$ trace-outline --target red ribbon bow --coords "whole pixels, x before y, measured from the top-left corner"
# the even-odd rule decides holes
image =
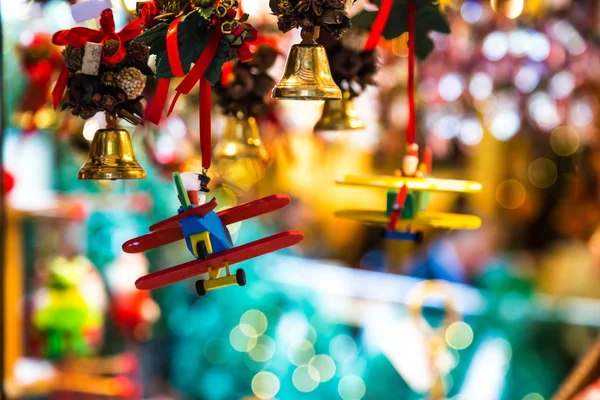
[[[188,94],[200,82],[199,97],[200,138],[203,166],[207,170],[211,164],[211,86],[204,76],[205,71],[214,57],[223,36],[220,20],[216,20],[208,43],[196,62],[181,82],[176,88],[176,94],[170,105],[167,116],[171,114],[181,94]],[[175,76],[185,76],[179,55],[178,32],[181,17],[174,20],[169,27],[166,40],[168,60],[172,71]],[[159,78],[154,102],[146,110],[145,116],[147,120],[158,126],[165,107],[170,86],[170,78]],[[247,42],[254,42],[257,38],[257,32],[251,25],[250,36],[236,49],[239,59],[243,62],[251,61],[253,57]],[[233,34],[236,39],[244,32],[244,27],[241,23]],[[230,16],[235,16],[235,10],[229,9]]]
[[[83,27],[76,27],[69,30],[64,30],[56,32],[53,36],[52,41],[55,45],[64,46],[69,45],[74,47],[83,48],[89,42],[102,44],[108,40],[115,40],[119,42],[119,47],[116,53],[109,57],[102,55],[102,61],[108,64],[118,64],[125,58],[126,54],[125,43],[134,39],[142,33],[141,23],[142,19],[137,19],[131,22],[127,25],[118,33],[116,33],[114,19],[112,10],[108,9],[101,12],[100,21],[101,30],[95,30]],[[65,66],[61,73],[53,91],[53,106],[56,109],[66,87],[68,76],[68,71]]]

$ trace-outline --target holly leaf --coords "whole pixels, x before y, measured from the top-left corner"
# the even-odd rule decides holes
[[[434,49],[434,43],[432,39],[426,34],[421,36],[416,36],[415,45],[415,55],[421,60],[425,60]]]
[[[429,31],[435,31],[446,34],[450,34],[450,26],[447,20],[443,14],[437,9],[432,10],[430,9],[419,9],[416,14],[416,27],[425,27]]]
[[[354,16],[351,21],[352,21],[353,26],[360,29],[371,30],[371,29],[376,18],[377,14],[376,12],[371,12],[364,10]]]
[[[232,46],[239,46],[243,44],[243,38],[240,36],[239,36],[233,41]]]
[[[213,86],[218,82],[220,77],[222,68],[226,60],[227,55],[229,51],[230,47],[228,44],[221,42],[218,47],[212,60],[206,70],[204,76]]]
[[[249,18],[249,14],[246,13],[245,12],[239,20],[241,22],[246,22]]]
[[[407,26],[408,21],[407,10],[404,5],[399,6],[395,5],[391,10],[389,19],[383,31],[383,37],[387,40],[391,40],[397,38],[409,30]]]
[[[174,76],[171,70],[170,64],[165,52],[165,55],[159,58],[157,56],[156,63],[156,71],[155,76],[158,78],[170,78],[174,77]]]
[[[161,38],[166,37],[166,33],[168,29],[169,25],[165,23],[161,23],[146,31],[134,39],[137,41],[143,43],[151,47],[153,43]]]

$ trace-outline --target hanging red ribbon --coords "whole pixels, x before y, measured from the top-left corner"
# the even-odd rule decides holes
[[[101,12],[100,21],[101,30],[95,30],[83,27],[76,27],[69,30],[64,30],[56,32],[53,36],[52,41],[54,45],[63,46],[69,45],[75,47],[81,48],[85,47],[86,43],[90,42],[103,44],[106,40],[114,40],[118,41],[119,45],[118,49],[114,55],[108,57],[103,54],[102,61],[108,64],[118,64],[125,58],[126,54],[125,43],[134,39],[142,33],[141,23],[143,19],[137,19],[131,22],[127,25],[118,33],[116,33],[114,19],[112,10],[108,9]],[[65,67],[61,73],[52,93],[54,110],[57,108],[66,88],[68,75],[68,71]]]
[[[379,10],[370,32],[369,36],[363,50],[369,51],[375,49],[379,42],[390,15],[393,3],[393,0],[382,0],[380,5]]]
[[[208,43],[201,55],[185,77],[175,90],[176,90],[176,94],[172,102],[168,112],[168,116],[172,113],[173,109],[181,94],[189,94],[195,85],[200,81],[213,58],[219,45],[222,35],[220,29],[214,28]]]
[[[211,122],[211,94],[212,86],[203,76],[200,81],[200,86],[199,90],[200,98],[199,114],[200,132],[200,141],[202,157],[202,165],[204,169],[210,169],[212,158],[212,150],[211,139],[212,135]]]
[[[184,72],[181,63],[179,49],[178,37],[178,33],[179,23],[182,17],[182,15],[173,21],[169,27],[166,40],[168,60],[171,68],[171,70],[174,76],[184,76]]]
[[[69,73],[67,68],[63,67],[60,74],[58,79],[52,92],[52,100],[53,108],[56,110],[61,99],[63,95],[67,84],[68,78]]]
[[[416,137],[416,123],[415,100],[415,89],[414,85],[415,77],[415,17],[416,6],[413,2],[408,2],[408,28],[409,32],[408,45],[408,85],[407,90],[409,110],[409,115],[406,140],[407,144],[414,144]]]
[[[407,145],[414,143],[416,138],[416,124],[415,101],[414,79],[415,71],[415,19],[416,7],[413,2],[408,2],[408,80],[407,91],[409,112],[406,136],[406,141]],[[388,228],[389,231],[395,231],[399,219],[403,210],[407,195],[408,190],[405,184],[399,191],[395,201],[394,208],[390,217]]]

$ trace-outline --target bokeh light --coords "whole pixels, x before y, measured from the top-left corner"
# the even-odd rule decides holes
[[[472,343],[473,339],[473,331],[469,325],[462,321],[458,321],[451,324],[446,330],[445,336],[447,344],[451,347],[458,350],[462,350],[468,347]]]
[[[544,400],[544,398],[541,394],[537,393],[531,393],[524,396],[522,400]]]
[[[483,12],[480,4],[478,1],[468,0],[463,3],[461,7],[461,14],[464,20],[470,23],[474,23],[480,20]]]
[[[366,392],[366,386],[362,378],[358,376],[354,375],[350,375],[342,378],[338,385],[338,392],[340,396],[343,400],[359,400],[363,398]]]
[[[492,78],[487,74],[483,72],[480,72],[473,74],[469,86],[469,91],[471,95],[474,98],[478,100],[484,100],[488,98],[493,92],[494,84]]]
[[[550,144],[552,149],[554,153],[560,156],[569,156],[575,153],[579,148],[580,144],[580,140],[579,136],[575,130],[571,128],[565,126],[561,126],[553,130],[550,137]]]
[[[499,184],[496,190],[496,199],[501,206],[507,209],[515,209],[521,206],[525,202],[526,198],[526,190],[522,183],[516,180],[512,179],[508,179]]]
[[[249,355],[254,361],[261,362],[265,362],[271,359],[275,353],[276,345],[273,339],[266,335],[262,335],[258,337],[256,345],[249,351]]]
[[[263,334],[266,330],[268,326],[268,321],[265,315],[261,311],[257,310],[250,310],[245,312],[240,319],[240,327],[246,336],[258,336]]]
[[[439,93],[441,98],[448,102],[454,101],[458,99],[464,90],[464,86],[460,75],[456,73],[450,73],[445,75],[440,79],[438,87]]]
[[[322,382],[326,382],[333,378],[336,368],[334,360],[330,357],[326,355],[317,355],[311,359],[308,365],[314,367],[314,369],[309,369],[309,374],[314,370],[318,371],[318,376],[313,374],[313,378]]]
[[[292,364],[298,366],[308,364],[315,355],[315,351],[314,347],[312,343],[306,340],[305,340],[300,343],[296,345],[291,345],[288,349],[288,358]]]
[[[257,335],[252,332],[253,328],[248,326],[243,330],[241,329],[240,325],[236,325],[232,330],[230,334],[230,343],[234,349],[240,352],[247,352],[251,350],[256,346],[257,342]],[[250,336],[245,333],[245,331],[250,333]]]
[[[319,372],[315,367],[308,365],[303,365],[297,367],[294,371],[292,377],[292,381],[295,387],[301,392],[311,392],[316,389],[319,384],[320,380]]]
[[[90,119],[84,124],[83,131],[83,135],[85,139],[89,141],[93,140],[95,133],[100,127],[99,122],[94,119]]]
[[[508,53],[509,47],[509,42],[508,37],[505,32],[496,31],[491,33],[484,39],[483,46],[483,52],[486,58],[491,61],[498,61],[504,57]]]
[[[550,92],[552,96],[558,99],[562,99],[566,98],[570,95],[573,90],[575,86],[575,78],[571,72],[565,70],[558,73],[551,78],[549,85]]]
[[[334,360],[341,362],[348,362],[356,356],[357,348],[356,344],[353,338],[348,335],[344,334],[340,334],[333,338],[330,343],[329,351]]]
[[[520,16],[523,11],[524,7],[524,0],[490,0],[490,3],[494,11],[501,13],[505,16],[510,19],[515,19]]]
[[[547,92],[535,92],[528,101],[528,112],[531,117],[539,127],[545,130],[550,130],[559,125],[560,121],[556,102]]]
[[[538,86],[540,79],[540,74],[538,70],[535,66],[525,66],[520,68],[514,79],[515,85],[521,92],[525,93],[529,93],[533,91]]]
[[[254,376],[252,380],[251,387],[253,392],[255,396],[261,399],[270,399],[276,396],[279,391],[280,387],[280,381],[278,377],[271,372],[265,371],[261,371]]]
[[[470,146],[474,146],[480,143],[483,137],[483,129],[480,123],[477,119],[473,118],[467,118],[462,121],[461,128],[459,138],[463,144]]]
[[[528,176],[531,183],[535,186],[539,188],[546,188],[552,185],[556,181],[558,173],[556,165],[550,159],[546,158],[538,158],[531,163],[528,168]]]

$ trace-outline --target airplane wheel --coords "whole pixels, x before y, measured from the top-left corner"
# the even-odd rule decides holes
[[[205,296],[207,292],[204,286],[204,280],[198,280],[195,285],[197,294],[202,297],[204,297]]]
[[[420,244],[423,242],[424,238],[424,233],[421,231],[417,232],[416,232],[414,236],[414,241],[416,244]]]
[[[246,279],[245,271],[242,269],[238,269],[236,272],[236,280],[239,286],[245,286],[247,282]]]
[[[206,260],[208,256],[208,251],[206,245],[207,244],[203,241],[201,241],[196,244],[196,248],[198,256],[198,259],[202,260]]]

